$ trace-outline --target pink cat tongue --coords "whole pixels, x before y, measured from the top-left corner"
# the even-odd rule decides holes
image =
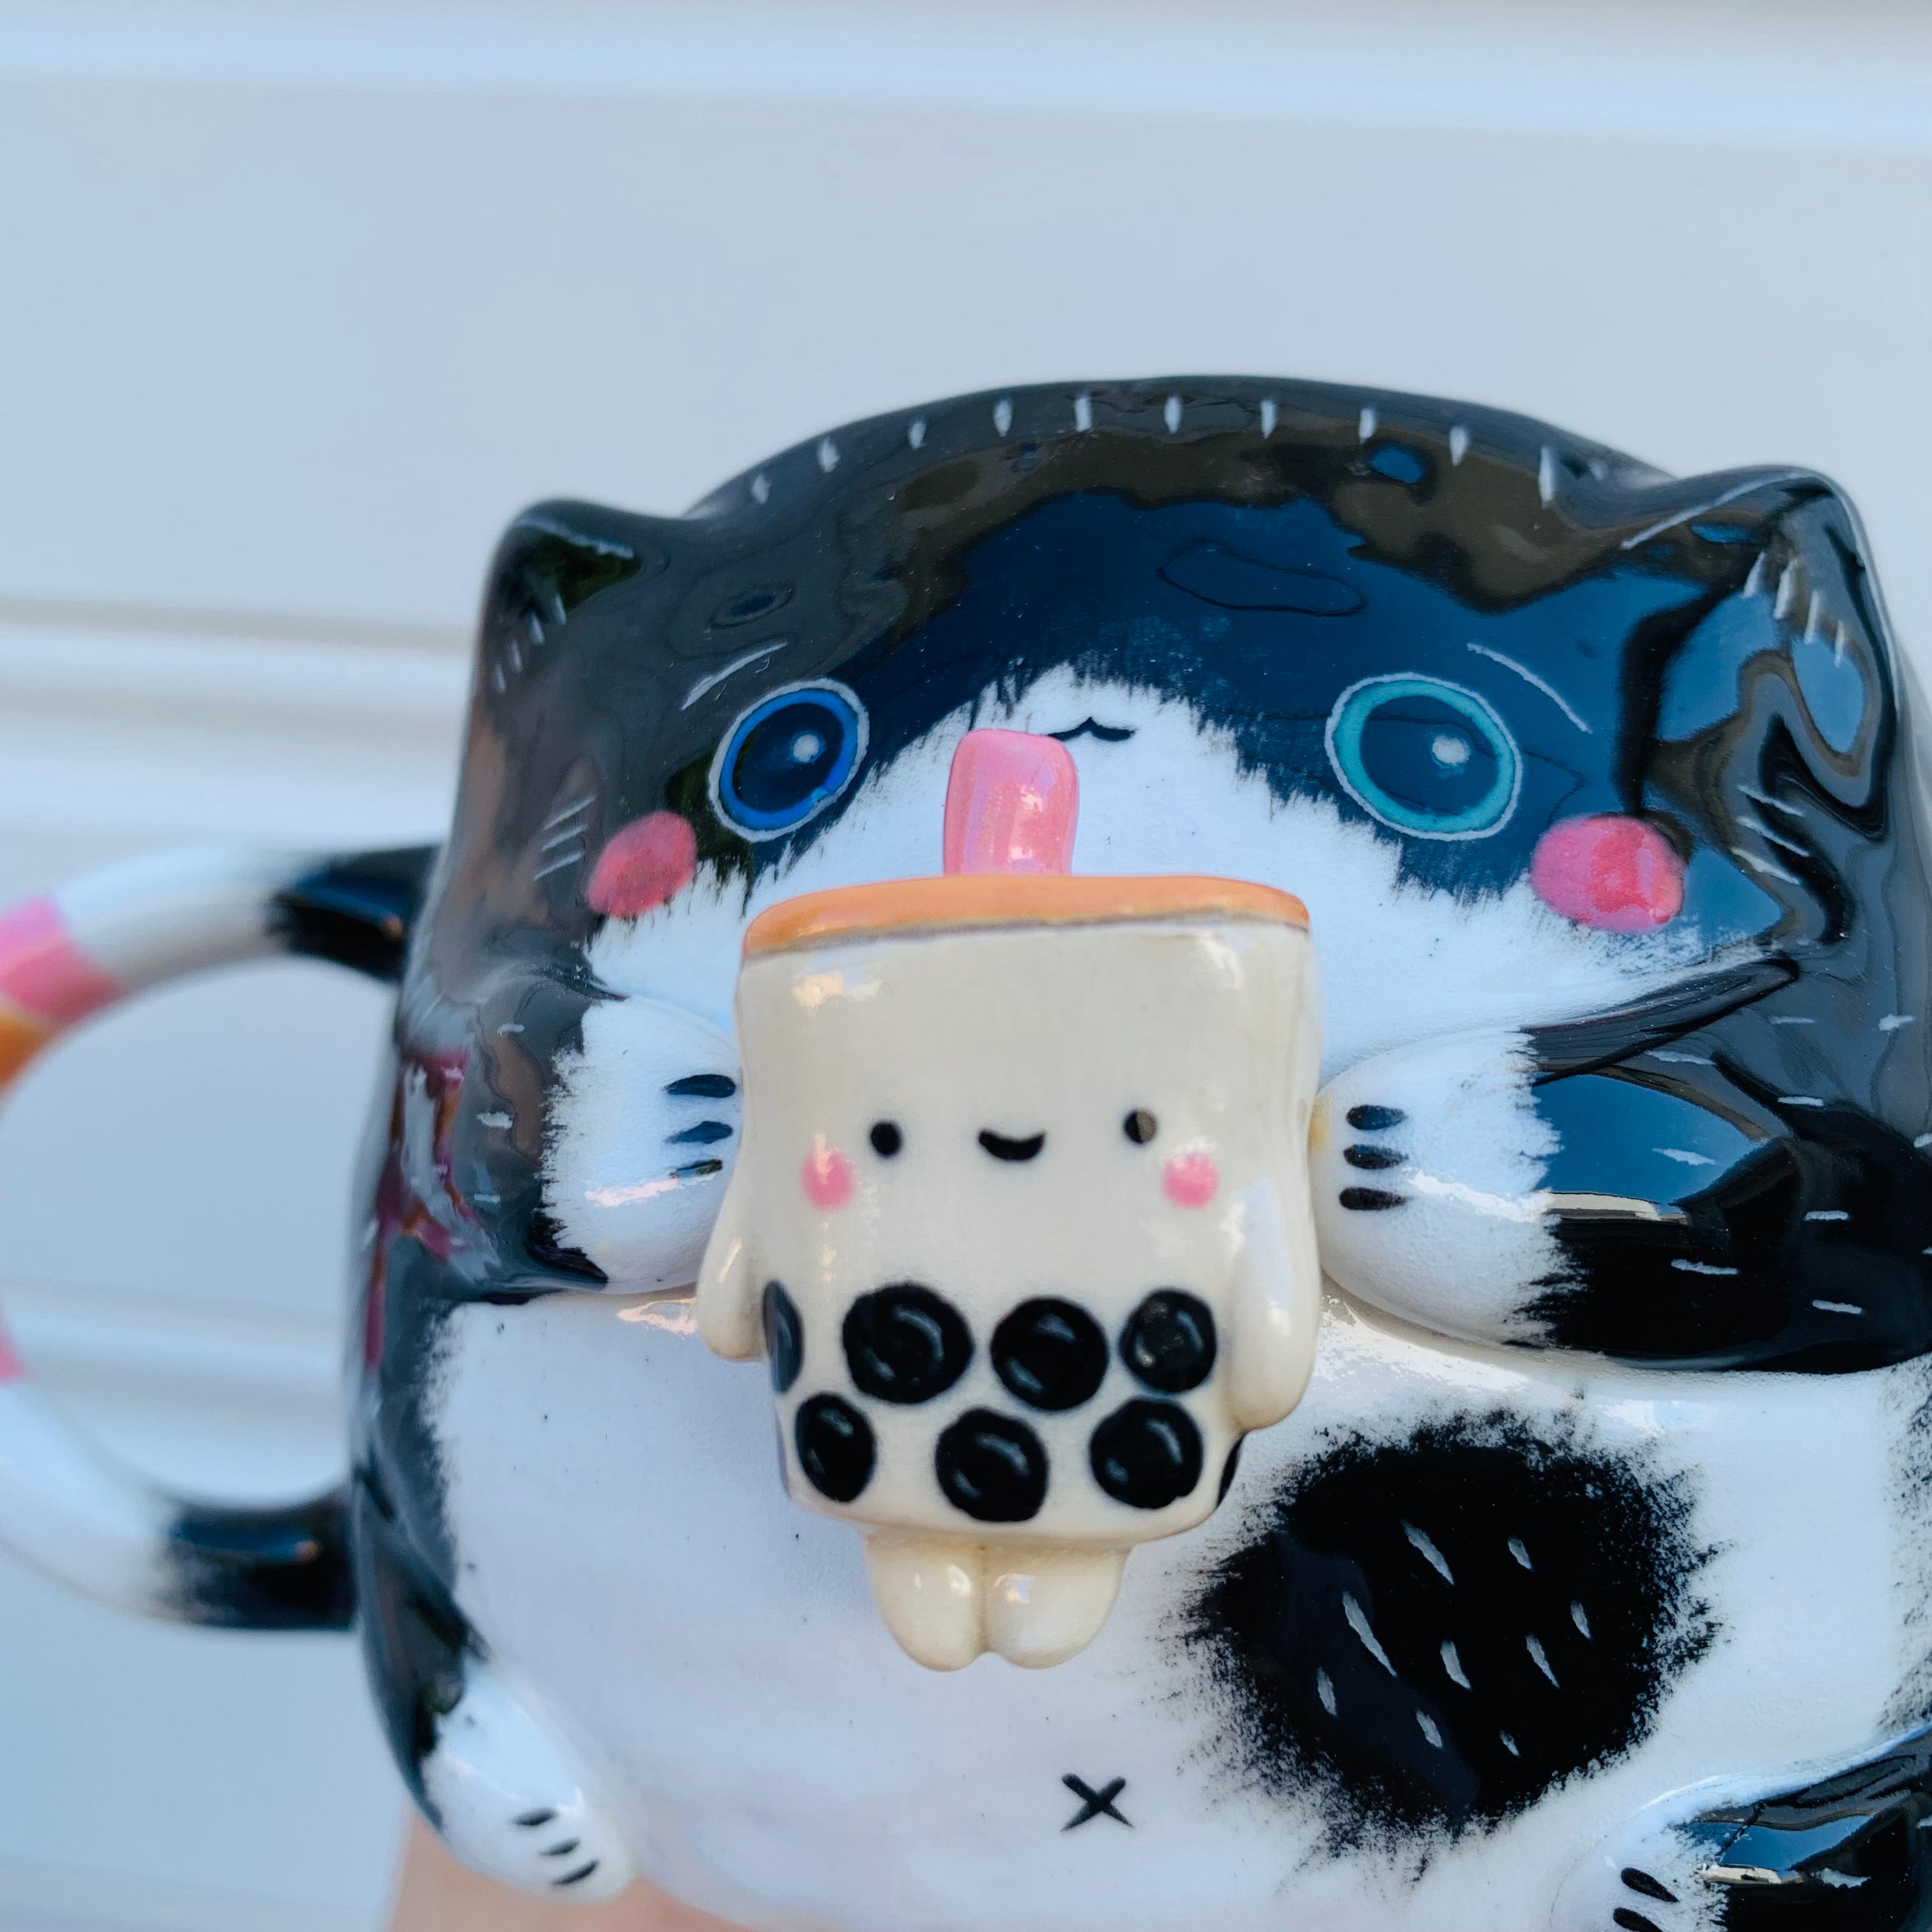
[[[946,873],[1067,873],[1070,868],[1078,807],[1076,770],[1066,747],[1054,739],[1009,730],[982,729],[971,731],[961,741],[952,763],[944,814],[944,860]]]

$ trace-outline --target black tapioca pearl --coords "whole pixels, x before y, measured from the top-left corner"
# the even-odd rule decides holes
[[[1022,1422],[984,1408],[969,1409],[940,1434],[934,1450],[936,1480],[949,1501],[970,1517],[980,1522],[1018,1522],[1029,1520],[1037,1513],[1045,1498],[1048,1468],[1046,1450],[1036,1434]]]
[[[862,1393],[897,1405],[922,1403],[942,1393],[958,1379],[972,1356],[972,1337],[965,1321],[949,1303],[929,1288],[910,1282],[891,1285],[857,1298],[848,1312],[842,1326],[842,1344],[854,1383]]]
[[[1127,1114],[1123,1123],[1123,1130],[1128,1140],[1137,1144],[1144,1144],[1152,1140],[1158,1130],[1155,1118],[1146,1110],[1136,1108]]]
[[[889,1159],[896,1156],[902,1150],[904,1142],[903,1132],[896,1123],[888,1120],[881,1120],[874,1124],[869,1130],[868,1138],[874,1151],[882,1158]]]
[[[1132,1508],[1157,1510],[1192,1492],[1200,1479],[1204,1454],[1199,1432],[1191,1418],[1177,1404],[1139,1399],[1126,1403],[1098,1426],[1091,1440],[1089,1459],[1095,1480],[1111,1497]]]
[[[795,1304],[780,1282],[772,1280],[764,1288],[761,1310],[763,1332],[773,1388],[779,1395],[788,1392],[796,1381],[802,1363],[803,1338],[801,1320]]]
[[[1216,1355],[1216,1334],[1212,1312],[1198,1298],[1180,1289],[1158,1289],[1145,1298],[1130,1319],[1120,1338],[1120,1351],[1124,1364],[1143,1383],[1168,1394],[1182,1394],[1199,1385],[1211,1372]]]
[[[1346,1116],[1349,1125],[1359,1131],[1375,1132],[1385,1131],[1402,1125],[1408,1118],[1404,1110],[1392,1106],[1363,1103],[1350,1108]]]
[[[832,1501],[844,1503],[854,1500],[867,1487],[874,1467],[876,1454],[873,1432],[864,1417],[854,1406],[835,1394],[823,1394],[806,1399],[800,1406],[794,1418],[794,1438],[800,1466],[814,1488]]]
[[[1037,1298],[1021,1304],[1001,1321],[992,1336],[989,1354],[995,1371],[1006,1389],[1030,1406],[1052,1412],[1071,1409],[1088,1400],[1098,1389],[1107,1370],[1108,1348],[1105,1334],[1090,1315],[1074,1304],[1054,1298]]]

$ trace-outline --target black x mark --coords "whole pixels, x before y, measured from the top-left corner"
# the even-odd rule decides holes
[[[1096,1792],[1078,1776],[1070,1773],[1063,1778],[1063,1784],[1082,1800],[1082,1809],[1061,1828],[1068,1832],[1100,1816],[1110,1816],[1131,1829],[1131,1823],[1116,1808],[1114,1802],[1124,1789],[1126,1779],[1116,1777]]]

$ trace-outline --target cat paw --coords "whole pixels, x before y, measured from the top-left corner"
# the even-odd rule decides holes
[[[1552,1932],[1906,1932],[1924,1924],[1932,1900],[1932,1859],[1925,1842],[1932,1819],[1932,1731],[1901,1739],[1883,1753],[1804,1786],[1742,1795],[1736,1786],[1708,1785],[1676,1792],[1641,1814],[1578,1868],[1559,1898]]]
[[[435,1745],[418,1767],[424,1799],[440,1835],[459,1859],[479,1872],[519,1888],[585,1900],[608,1899],[622,1891],[635,1876],[635,1867],[612,1811],[598,1798],[571,1747],[488,1666],[472,1663],[466,1666],[463,1697],[437,1724]]]
[[[1310,1175],[1324,1271],[1361,1300],[1444,1332],[1490,1341],[1533,1340],[1537,1326],[1524,1312],[1562,1262],[1546,1223],[1540,1184],[1555,1141],[1534,1107],[1527,1042],[1515,1032],[1462,1035],[1380,1054],[1346,1070],[1318,1095],[1310,1137]]]

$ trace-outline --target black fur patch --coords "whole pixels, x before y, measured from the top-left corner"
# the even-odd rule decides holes
[[[1426,1426],[1394,1445],[1347,1436],[1299,1468],[1255,1515],[1252,1538],[1214,1568],[1186,1613],[1186,1636],[1204,1652],[1223,1720],[1219,1742],[1229,1765],[1268,1793],[1319,1798],[1330,1850],[1347,1852],[1374,1839],[1415,1844],[1498,1822],[1566,1780],[1619,1757],[1642,1742],[1671,1682],[1708,1648],[1717,1628],[1694,1582],[1709,1553],[1690,1539],[1688,1484],[1568,1442],[1535,1435],[1520,1420],[1499,1414]]]

